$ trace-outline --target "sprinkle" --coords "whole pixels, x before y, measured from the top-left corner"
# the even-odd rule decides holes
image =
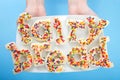
[[[51,52],[50,53],[47,58],[47,62],[46,60],[47,64],[46,62],[48,71],[53,72],[62,72],[63,70],[63,66],[62,66],[65,62],[65,55],[64,57],[63,53],[59,52],[61,51],[56,50]]]
[[[35,54],[34,55],[34,65],[36,66],[40,66],[44,64],[45,62],[45,58],[44,58],[41,56],[43,51],[47,51],[50,50],[50,44],[46,43],[42,44],[32,43],[34,44],[31,44],[32,51],[33,49]]]
[[[30,18],[31,20],[31,15],[29,15],[29,14],[25,12],[21,14],[18,19],[17,23],[18,27],[18,31],[21,35],[22,39],[20,40],[25,44],[29,44],[32,40],[29,33],[30,33],[30,28],[28,24],[25,22],[28,21]]]
[[[48,21],[44,21],[40,22],[42,21],[39,21],[35,22],[31,29],[32,36],[36,39],[36,40],[45,42],[50,41],[50,37],[51,39],[50,35],[51,37],[50,26],[50,22]],[[40,27],[44,28],[44,32],[42,36],[39,32]]]
[[[29,50],[23,50],[25,49],[19,50],[18,50],[15,43],[13,42],[9,43],[8,43],[6,47],[8,48],[6,49],[8,49],[12,52],[12,56],[14,61],[14,73],[19,73],[30,68],[32,65],[32,60],[33,62],[32,57],[32,55]],[[25,56],[26,57],[26,61],[22,62],[21,61],[21,56]]]
[[[57,44],[61,44],[65,42],[64,38],[63,37],[62,31],[62,27],[61,23],[58,18],[55,18],[54,21],[54,28],[56,29],[58,36],[58,38],[56,40]]]
[[[86,51],[86,49],[85,49],[81,47],[82,48],[74,47],[76,48],[72,48],[72,52],[71,50],[67,56],[69,65],[74,68],[88,69],[89,67],[89,65],[87,57],[88,57]],[[73,56],[78,55],[81,57],[80,59],[76,61],[75,57]]]

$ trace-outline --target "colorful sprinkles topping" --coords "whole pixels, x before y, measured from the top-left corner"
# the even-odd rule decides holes
[[[31,27],[31,31],[32,35],[35,39],[39,41],[46,42],[50,41],[51,36],[50,38],[51,34],[50,29],[50,22],[48,21],[37,21],[39,22],[35,22],[35,24]],[[40,32],[40,28],[43,28],[44,29],[44,33],[42,34],[40,34],[39,30]]]
[[[48,71],[53,72],[62,72],[64,70],[63,65],[64,63],[65,65],[65,55],[61,52],[57,50],[51,52],[50,53],[47,58],[46,63],[46,64]]]
[[[59,50],[57,50],[53,49],[52,39],[52,35],[51,28],[52,27],[56,30],[57,38],[55,38],[55,42],[59,45],[56,46],[65,46],[59,44],[65,43],[65,36],[63,36],[63,32],[62,28],[64,28],[59,18],[52,17],[54,18],[51,19],[54,19],[53,22],[53,26],[51,26],[52,24],[49,20],[39,20],[34,23],[31,27],[27,24],[29,19],[31,19],[31,15],[29,13],[23,12],[19,17],[17,21],[18,31],[21,36],[21,40],[25,45],[23,46],[27,46],[28,49],[29,45],[27,45],[27,44],[32,43],[30,47],[32,50],[23,49],[19,50],[14,42],[8,43],[6,47],[6,48],[12,52],[12,54],[14,65],[14,71],[15,73],[19,73],[23,71],[31,68],[32,64],[34,64],[34,66],[38,66],[45,65],[48,71],[51,72],[62,72],[65,70],[64,67],[65,64],[68,63],[72,68],[80,70],[89,69],[91,65],[95,66],[99,66],[109,68],[113,66],[112,62],[110,62],[108,54],[106,49],[106,45],[108,38],[105,36],[100,37],[100,39],[98,45],[98,46],[90,48],[89,51],[87,47],[95,40],[97,36],[99,36],[104,28],[105,28],[108,23],[108,21],[107,20],[99,19],[98,21],[94,20],[97,18],[93,17],[88,17],[83,20],[77,21],[79,20],[72,19],[74,20],[68,20],[67,22],[69,30],[70,29],[68,38],[68,42],[74,41],[75,42],[79,44],[79,46],[75,47],[71,46],[71,51],[67,53],[63,53]],[[82,34],[76,34],[76,32],[78,28],[86,30],[87,28],[88,32],[88,37],[83,39],[77,37]],[[45,57],[43,56],[44,52],[45,52],[49,53]],[[41,27],[43,31],[43,35],[40,31]],[[24,62],[21,57],[23,57],[25,58]],[[79,58],[77,59],[76,60],[76,55]],[[33,54],[30,53],[32,52]]]
[[[87,54],[86,49],[81,47],[81,48],[76,47],[71,49],[73,50],[71,51],[70,52],[67,56],[69,65],[75,68],[88,69],[89,67],[88,58]],[[75,54],[76,55],[79,57],[80,57],[77,61],[75,58]]]
[[[14,42],[10,42],[12,43],[7,44],[6,48],[10,50],[12,52],[12,56],[14,61],[14,73],[18,73],[28,69],[32,66],[32,64],[33,58],[32,60],[32,55],[29,50],[21,49],[23,50],[18,50],[15,43]],[[27,59],[25,61],[21,62],[22,61],[21,58],[23,56]]]
[[[46,51],[50,50],[50,44],[46,43],[42,44],[35,43],[31,44],[31,46],[32,50],[34,50],[34,65],[36,66],[40,66],[44,64],[45,62],[45,58],[43,58],[41,54],[44,54],[42,53],[44,49],[45,50],[48,50]]]
[[[28,21],[30,18],[31,20],[31,15],[27,14],[29,13],[23,12],[25,13],[22,13],[18,19],[17,23],[18,29],[19,34],[20,33],[22,38],[21,41],[25,44],[29,44],[32,40],[30,36],[30,26],[25,22]]]
[[[58,36],[57,40],[56,38],[56,43],[59,44],[65,43],[63,42],[66,40],[64,40],[62,32],[62,25],[59,19],[57,18],[55,18],[54,21],[54,28],[56,29]]]

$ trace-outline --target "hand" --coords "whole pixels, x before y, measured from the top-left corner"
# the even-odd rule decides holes
[[[46,16],[46,12],[44,6],[44,0],[26,0],[26,7],[25,12],[27,12],[34,17],[42,16]]]
[[[87,3],[87,0],[68,0],[69,10],[69,14],[72,15],[92,15],[96,16],[96,15],[90,8]]]

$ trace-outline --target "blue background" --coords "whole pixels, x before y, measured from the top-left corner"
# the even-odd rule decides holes
[[[119,37],[120,31],[120,0],[88,0],[88,3],[90,7],[94,10],[99,17],[106,19],[110,21],[110,23],[108,27],[104,29],[105,35],[110,36],[110,41],[108,44],[108,49],[110,60],[114,63],[114,67],[110,69],[102,68],[100,68],[96,70],[84,72],[65,73],[61,73],[57,74],[51,73],[46,74],[40,73],[33,73],[23,72],[19,74],[15,75],[14,75],[12,71],[13,67],[13,63],[10,52],[7,50],[6,50],[4,45],[9,42],[14,41],[15,41],[16,37],[16,20],[20,13],[23,12],[26,6],[26,1],[24,0],[0,0],[0,80],[120,80],[120,46],[120,35]],[[45,6],[47,11],[47,15],[68,15],[68,1],[66,0],[45,0]]]

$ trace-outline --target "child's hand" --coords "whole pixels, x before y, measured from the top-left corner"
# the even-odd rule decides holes
[[[44,6],[44,0],[26,0],[26,7],[25,11],[27,12],[34,17],[42,16],[46,16],[46,12]]]
[[[96,16],[96,14],[91,10],[87,4],[87,0],[68,0],[69,10],[69,14],[72,15],[92,15]],[[32,15],[34,17],[42,16],[46,16],[46,12],[44,6],[44,0],[26,0],[26,4],[27,2],[25,11]]]
[[[69,14],[72,15],[92,15],[96,16],[96,14],[91,10],[87,4],[87,0],[68,0],[69,10]]]

